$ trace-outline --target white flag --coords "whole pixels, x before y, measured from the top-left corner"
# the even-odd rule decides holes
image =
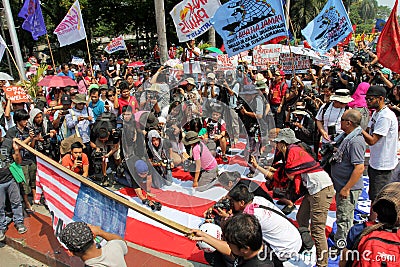
[[[61,22],[57,27],[54,32],[57,36],[60,43],[60,47],[68,45],[79,41],[86,38],[86,34],[82,17],[80,6],[78,0],[76,1],[69,10],[67,14]]]
[[[3,56],[7,45],[6,44],[4,40],[0,34],[0,63],[1,61]]]
[[[117,37],[112,39],[112,41],[106,46],[104,50],[109,54],[113,53],[119,50],[126,50],[126,46],[122,35],[121,35]]]
[[[177,35],[179,39],[179,42],[184,42],[196,38],[201,35],[208,31],[208,29],[212,27],[210,20],[214,15],[216,11],[221,5],[220,0],[196,1],[188,0],[184,0],[178,4],[174,7],[170,13],[173,19],[176,29]]]

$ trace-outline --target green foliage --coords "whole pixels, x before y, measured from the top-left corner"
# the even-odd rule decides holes
[[[35,75],[31,76],[31,79],[29,80],[22,81],[20,84],[23,86],[26,92],[26,93],[30,95],[32,99],[35,99],[39,90],[42,90],[40,86],[37,85],[39,81],[43,78],[45,70],[47,69],[47,65],[42,65],[40,66],[39,66]]]

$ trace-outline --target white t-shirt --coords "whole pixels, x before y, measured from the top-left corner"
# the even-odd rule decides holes
[[[94,267],[105,267],[103,266],[112,267],[127,267],[124,257],[128,252],[128,249],[125,241],[121,240],[109,240],[102,248],[102,255],[98,257],[87,260],[85,262],[86,265]]]
[[[306,187],[310,195],[313,195],[319,192],[323,189],[329,186],[333,185],[333,183],[330,177],[327,172],[323,171],[319,171],[321,172],[307,173],[302,173],[301,175],[304,186]]]
[[[377,134],[382,136],[375,145],[370,146],[370,156],[369,165],[373,168],[377,170],[391,170],[395,168],[398,162],[397,153],[398,131],[398,123],[397,118],[393,111],[386,107],[378,112],[374,112],[368,125],[370,129],[369,134]]]
[[[286,260],[297,254],[300,249],[302,245],[302,241],[299,232],[293,224],[289,221],[283,217],[271,211],[261,208],[254,208],[254,214],[260,222],[263,236],[263,238],[271,247],[277,256],[282,260]],[[280,210],[280,209],[273,204],[269,201],[264,198],[257,196],[255,196],[252,203],[265,206],[273,209],[281,213],[285,216]]]
[[[343,131],[341,128],[341,118],[343,114],[346,110],[345,108],[337,108],[333,106],[333,102],[331,102],[331,104],[327,103],[323,105],[322,105],[317,114],[316,119],[319,121],[323,122],[323,127],[326,132],[328,132],[328,126],[335,126],[336,132],[338,134],[342,133]],[[322,117],[323,111],[326,104],[329,104],[329,106],[326,110],[323,119]],[[324,143],[328,143],[329,141],[323,138],[322,141]]]
[[[186,54],[187,61],[183,62],[183,66],[184,72],[185,74],[200,73],[201,73],[200,61],[199,60],[194,60],[195,56],[193,52],[192,54],[191,51],[187,49],[185,49],[187,56]],[[201,51],[200,50],[198,47],[194,47],[194,51],[198,53],[199,55],[198,59],[200,56]]]

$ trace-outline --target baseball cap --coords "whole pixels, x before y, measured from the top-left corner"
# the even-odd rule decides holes
[[[207,76],[207,78],[209,78],[213,80],[215,79],[215,74],[213,73],[208,73]]]
[[[370,86],[366,94],[368,96],[381,96],[386,97],[386,89],[384,87],[375,85],[374,86]]]
[[[64,105],[70,105],[72,102],[70,95],[66,94],[63,94],[61,98],[61,104]]]
[[[60,233],[60,239],[70,251],[75,252],[84,252],[94,243],[94,239],[93,234],[91,230],[87,224],[83,222],[72,222],[67,225]]]

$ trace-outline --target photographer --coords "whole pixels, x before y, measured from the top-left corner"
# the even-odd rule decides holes
[[[208,136],[208,138],[214,141],[216,145],[216,147],[220,146],[222,155],[221,156],[222,160],[224,163],[228,163],[228,159],[226,155],[227,145],[227,139],[226,124],[224,120],[222,119],[223,107],[219,105],[215,104],[212,108],[213,108],[212,114],[212,118],[206,118],[204,121],[204,126],[207,130]]]
[[[70,154],[66,154],[62,159],[62,166],[63,166],[84,177],[88,177],[89,171],[89,160],[86,154],[82,152],[83,150],[83,144],[80,142],[76,142],[71,145],[71,150]]]
[[[218,86],[216,86],[215,81],[216,76],[215,75],[214,73],[208,73],[206,83],[203,84],[201,88],[201,96],[209,99],[212,101],[218,98],[220,90]]]
[[[148,156],[153,166],[162,177],[168,181],[172,181],[172,174],[171,170],[174,168],[174,164],[171,160],[172,150],[170,142],[168,140],[161,138],[160,134],[155,130],[150,130],[147,135],[148,141],[146,149],[147,149]]]
[[[334,89],[335,90],[343,88],[347,88],[349,81],[351,77],[349,76],[344,72],[343,73],[340,67],[336,67],[336,68],[331,70],[330,75],[328,79],[328,81]]]
[[[233,73],[231,70],[227,70],[225,76],[225,78],[221,76],[217,83],[220,88],[220,92],[218,100],[225,104],[229,107],[229,112],[225,118],[227,122],[228,128],[228,132],[231,133],[234,138],[234,144],[237,144],[239,133],[240,135],[238,115],[235,110],[237,106],[237,100],[241,86],[241,85],[238,81],[234,79]]]
[[[349,95],[349,90],[345,89],[338,89],[330,98],[331,102],[324,104],[319,110],[316,117],[316,125],[323,138],[322,141],[322,152],[329,143],[333,142],[334,138],[339,134],[343,132],[341,129],[341,123],[340,119],[347,108],[348,110],[347,104],[353,100]]]
[[[37,140],[34,147],[36,150],[50,157],[56,161],[60,160],[59,159],[59,148],[58,141],[56,137],[56,132],[53,128],[52,123],[48,120],[47,116],[45,116],[41,110],[35,108],[31,110],[28,125],[28,127],[34,131],[35,136],[37,136]]]
[[[91,138],[90,144],[92,151],[92,165],[94,168],[94,175],[102,174],[104,176],[108,175],[106,173],[110,157],[113,156],[115,161],[116,166],[117,164],[118,166],[121,160],[120,157],[120,153],[116,153],[119,151],[119,140],[120,142],[119,134],[119,130],[114,129],[110,130],[106,128],[99,128],[97,131],[92,133]],[[97,167],[99,164],[101,167],[101,174]]]
[[[90,125],[94,124],[95,121],[93,116],[94,116],[91,108],[86,106],[87,103],[85,95],[78,94],[75,99],[71,100],[76,104],[73,108],[69,110],[69,114],[67,114],[65,118],[67,127],[72,131],[72,134],[75,134],[82,138],[83,143],[86,147],[85,152],[89,153],[90,141]]]
[[[310,117],[307,111],[301,109],[297,109],[292,112],[291,111],[292,116],[290,120],[291,121],[285,122],[286,126],[293,130],[295,132],[296,138],[297,138],[308,145],[312,148],[313,148],[314,144],[314,136],[315,124],[314,120]]]
[[[170,97],[169,76],[169,66],[160,66],[156,73],[153,75],[150,81],[151,85],[151,88],[155,88],[158,94],[158,100],[157,102],[160,110],[163,110],[162,109],[170,104]],[[142,101],[143,93],[140,99],[140,103],[142,106]],[[155,87],[153,87],[153,85],[158,85]],[[144,110],[148,110],[150,109],[146,109]]]
[[[56,111],[54,115],[54,119],[52,123],[54,128],[54,129],[58,130],[59,136],[60,134],[60,139],[63,140],[72,135],[72,131],[67,127],[65,117],[69,112],[72,103],[70,95],[64,94],[61,98],[62,109]]]
[[[145,89],[144,93],[141,94],[140,101],[140,110],[150,111],[156,115],[157,116],[161,115],[161,110],[160,106],[162,99],[160,95],[161,91],[160,86],[159,84],[154,84],[149,88]]]
[[[285,99],[288,86],[285,81],[284,78],[284,72],[279,70],[276,70],[274,74],[275,75],[275,79],[272,83],[270,90],[269,99],[271,110],[274,115],[275,122],[275,126],[278,128],[284,128],[285,111],[283,108],[286,101]]]
[[[248,141],[246,144],[245,157],[249,163],[250,161],[250,156],[253,155],[257,158],[259,156],[261,139],[260,141],[261,135],[260,126],[258,120],[262,119],[263,113],[263,102],[262,98],[259,93],[254,84],[249,84],[245,85],[243,91],[239,94],[241,99],[236,109],[240,118],[242,121],[246,131],[248,137]],[[246,176],[250,178],[254,177],[254,168],[250,165],[250,173]]]
[[[391,71],[387,68],[379,68],[379,65],[373,65],[374,70],[370,73],[370,78],[369,83],[372,85],[376,85],[381,86],[385,88],[387,92],[390,92],[394,86],[392,82],[390,80]]]

